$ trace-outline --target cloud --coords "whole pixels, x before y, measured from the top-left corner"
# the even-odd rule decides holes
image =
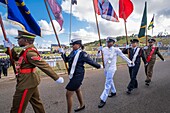
[[[170,18],[170,9],[169,9],[165,8],[167,9],[163,9],[159,11],[158,10],[157,17],[164,16],[168,18]]]
[[[48,23],[46,20],[41,20],[39,21],[38,22],[38,23],[42,30],[42,36],[50,35],[54,35],[54,33],[51,22]],[[60,27],[57,21],[55,20],[53,20],[54,25],[56,30],[58,34],[64,33],[64,29],[63,27],[62,31],[60,31]]]
[[[80,30],[73,32],[72,35],[73,38],[71,39],[77,38],[82,40],[84,44],[85,43],[94,41],[99,40],[97,32],[96,33],[94,32],[90,32],[84,29],[80,29]],[[101,37],[106,37],[102,35],[101,35]]]

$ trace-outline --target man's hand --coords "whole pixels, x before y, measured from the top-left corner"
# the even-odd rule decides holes
[[[127,65],[130,67],[134,67],[136,65],[132,62]]]
[[[100,69],[103,69],[103,65],[100,65]]]
[[[146,46],[142,49],[147,50],[148,48],[148,46]]]
[[[148,63],[145,63],[145,67],[148,66]]]
[[[64,83],[64,81],[63,77],[59,77],[56,81],[56,83],[61,83],[59,84]]]
[[[8,41],[4,40],[3,39],[4,45],[4,47],[7,48],[9,47],[11,50],[13,47],[13,46],[10,40],[8,38]]]
[[[65,54],[65,52],[63,48],[59,48],[58,50],[60,54]]]
[[[125,48],[128,49],[131,47],[128,45],[127,44]]]
[[[98,49],[98,51],[102,51],[103,47],[101,45]]]

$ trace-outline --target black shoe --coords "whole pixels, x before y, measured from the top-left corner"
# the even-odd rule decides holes
[[[149,80],[145,80],[146,83],[150,83],[151,82],[150,78]]]
[[[81,111],[81,110],[85,109],[85,104],[83,107],[75,109],[74,111],[77,112]]]
[[[110,97],[116,96],[116,93],[112,93],[112,92],[107,96]]]
[[[99,106],[98,104],[98,108],[100,108],[105,107],[103,106],[107,103],[101,100]]]
[[[126,91],[127,94],[130,95],[131,94],[131,90]]]
[[[145,85],[148,86],[150,85],[149,82],[146,82]]]

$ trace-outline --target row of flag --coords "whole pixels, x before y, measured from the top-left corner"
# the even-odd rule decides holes
[[[39,26],[34,19],[31,14],[29,10],[25,4],[23,0],[0,0],[0,2],[6,5],[7,5],[8,19],[13,21],[18,24],[24,29],[29,32],[35,34],[39,36],[41,36],[41,30]],[[119,21],[118,17],[109,0],[94,0],[95,10],[98,15],[101,15],[102,18],[107,20],[115,22],[119,22]],[[61,5],[63,0],[45,0],[46,3],[47,1],[54,15],[62,30],[63,23],[62,10],[62,9]],[[119,18],[122,18],[126,22],[127,19],[133,11],[134,10],[133,3],[132,4],[131,0],[119,0]],[[145,2],[145,7],[141,25],[140,31],[138,36],[139,38],[145,36],[145,33],[147,25],[147,5]],[[148,25],[148,30],[153,29],[154,27],[153,22],[154,24],[154,15],[151,21],[149,27]],[[77,6],[77,0],[71,0],[71,4],[73,5],[76,4]]]
[[[119,22],[118,16],[117,15],[111,4],[108,0],[94,0],[95,8],[96,13],[99,15],[101,15],[102,18],[107,20],[115,22]],[[126,20],[133,11],[133,5],[131,1],[129,0],[119,0],[119,18],[123,18],[126,22]]]

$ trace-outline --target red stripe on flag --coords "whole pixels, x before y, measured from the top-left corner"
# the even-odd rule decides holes
[[[94,0],[95,10],[98,15],[100,15],[100,11],[98,5],[98,0]]]
[[[24,91],[24,92],[22,96],[22,97],[19,108],[18,113],[22,113],[22,110],[25,99],[26,95],[27,95],[28,89],[27,89],[25,90]]]

